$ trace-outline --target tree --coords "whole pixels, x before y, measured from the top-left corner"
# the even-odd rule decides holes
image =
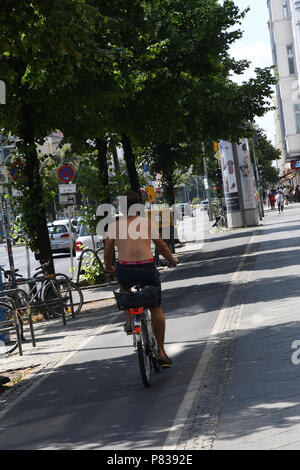
[[[279,179],[278,171],[273,165],[274,161],[280,160],[281,153],[280,150],[276,149],[272,143],[267,137],[263,129],[259,128],[254,128],[253,140],[256,156],[258,166],[257,170],[264,187],[268,184],[273,185],[277,183]],[[254,148],[250,147],[252,155],[252,162],[254,157],[253,154],[253,149]]]
[[[269,108],[268,99],[272,94],[272,85],[276,82],[270,68],[256,70],[257,77],[239,85],[231,80],[231,73],[241,74],[249,65],[247,61],[236,61],[229,56],[229,46],[243,34],[232,27],[239,24],[245,13],[239,11],[232,1],[224,1],[222,5],[216,0],[188,0],[184,2],[177,0],[160,1],[154,0],[145,3],[145,11],[151,34],[150,41],[144,54],[134,63],[131,74],[132,92],[127,94],[126,101],[121,111],[122,122],[127,126],[126,134],[131,136],[133,146],[150,147],[145,153],[153,156],[155,169],[162,172],[168,191],[167,199],[174,200],[174,169],[197,163],[203,157],[199,142],[225,139],[234,141],[249,135],[248,121],[265,113]],[[189,155],[182,149],[191,149]],[[131,151],[131,168],[134,155]]]
[[[93,38],[96,20],[105,26],[105,20],[96,7],[83,0],[38,0],[34,2],[26,0],[21,3],[13,0],[3,0],[1,4],[0,21],[2,32],[0,40],[0,77],[5,80],[7,91],[7,105],[0,107],[0,121],[4,131],[18,136],[22,142],[19,146],[24,156],[24,173],[26,177],[22,184],[24,207],[24,225],[31,240],[31,247],[40,253],[41,263],[48,262],[50,273],[54,270],[47,227],[46,214],[39,168],[39,161],[36,146],[36,142],[42,142],[44,137],[57,127],[57,115],[64,112],[60,94],[68,87],[74,87],[74,72],[81,67],[83,61],[86,65],[92,58],[94,63],[108,57],[109,50],[99,50]]]

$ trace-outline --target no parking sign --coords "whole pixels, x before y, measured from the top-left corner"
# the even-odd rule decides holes
[[[74,168],[67,164],[63,164],[58,170],[58,177],[63,183],[67,183],[71,182],[74,178],[75,177],[75,173]]]

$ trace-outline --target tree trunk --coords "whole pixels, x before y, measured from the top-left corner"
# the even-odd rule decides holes
[[[165,190],[165,198],[167,202],[170,207],[175,204],[175,198],[174,179],[173,177],[174,165],[171,157],[168,164],[168,167],[164,169],[163,173],[163,177]],[[174,226],[172,223],[170,229],[170,240],[165,240],[167,243],[172,253],[175,253],[174,234]],[[175,223],[175,213],[173,219],[174,225]]]
[[[97,154],[98,169],[99,179],[100,185],[103,190],[103,198],[102,203],[111,203],[111,197],[109,189],[109,177],[108,173],[107,152],[108,148],[107,147],[107,141],[97,138],[95,139],[96,144]]]
[[[34,237],[36,246],[39,253],[41,263],[48,263],[44,270],[48,273],[55,273],[50,242],[47,225],[46,213],[43,201],[43,190],[40,177],[39,168],[39,163],[34,136],[33,115],[32,108],[24,103],[22,109],[23,135],[19,135],[23,141],[25,160],[24,172],[27,179],[28,193],[28,203],[25,210],[26,224],[29,229],[29,236]]]
[[[125,136],[127,135],[122,135],[122,144],[124,152],[124,157],[126,164],[128,174],[131,188],[133,192],[138,193],[141,197],[141,190],[140,186],[137,172],[135,164],[135,158],[129,137]]]
[[[116,174],[120,174],[120,167],[118,157],[117,151],[116,147],[113,146],[112,151],[113,158],[114,164],[114,166]]]

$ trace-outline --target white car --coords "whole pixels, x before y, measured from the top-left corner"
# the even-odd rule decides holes
[[[202,206],[204,210],[208,210],[209,205],[208,200],[203,200],[201,203]]]
[[[76,252],[76,258],[78,261],[81,255],[81,254],[84,250],[88,248],[94,250],[94,247],[92,237],[89,229],[87,225],[83,224],[80,228],[79,235],[77,239],[75,244]],[[93,235],[93,236],[95,244],[95,249],[97,250],[100,248],[104,248],[104,244],[102,239],[96,234]],[[103,259],[103,254],[101,249],[100,255],[100,259]]]
[[[75,243],[78,236],[75,226],[71,225],[71,234],[69,231],[69,223],[67,219],[63,219],[65,220],[60,220],[52,222],[47,224],[48,228],[49,237],[51,246],[51,250],[54,252],[70,252],[70,245],[72,245],[73,253],[75,256]],[[70,236],[72,240],[70,243]]]

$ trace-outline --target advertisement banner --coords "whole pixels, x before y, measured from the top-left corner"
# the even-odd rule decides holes
[[[237,184],[235,172],[233,152],[232,149],[232,143],[224,141],[220,141],[219,144],[220,158],[223,180],[225,200],[227,209],[228,213],[229,212],[240,210],[240,205]]]
[[[254,182],[254,178],[251,160],[250,159],[250,154],[248,142],[248,139],[242,139],[241,144],[237,146],[237,150],[240,172],[241,186],[244,205],[244,209],[256,209],[256,191]]]

